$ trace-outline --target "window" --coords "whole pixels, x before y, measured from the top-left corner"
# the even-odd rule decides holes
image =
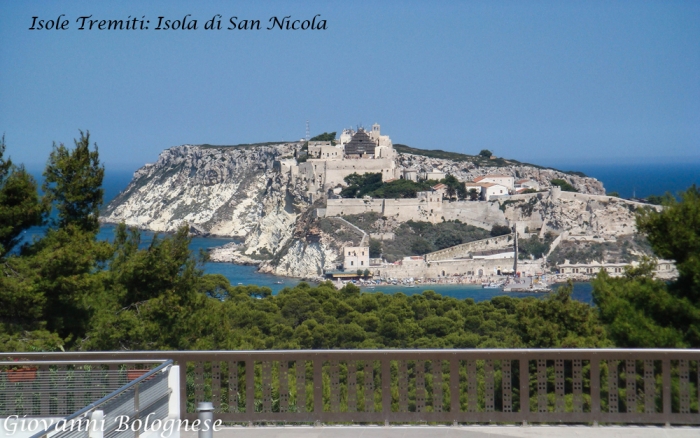
[[[351,261],[351,266],[355,265],[354,264],[354,261]]]
[[[361,260],[361,266],[365,265],[364,264],[363,260],[362,262]]]

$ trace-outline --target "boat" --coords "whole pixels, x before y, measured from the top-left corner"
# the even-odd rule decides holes
[[[487,289],[502,289],[504,284],[504,283],[495,282],[491,282],[489,283],[484,283],[482,284],[482,288]]]
[[[281,281],[276,281],[275,284],[276,284],[280,285],[284,283]]]
[[[504,287],[504,292],[538,293],[544,293],[552,291],[547,283],[543,279],[533,278],[526,278],[514,283],[509,284]]]

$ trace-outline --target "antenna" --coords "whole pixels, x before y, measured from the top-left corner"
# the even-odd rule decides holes
[[[307,142],[308,142],[310,138],[310,133],[309,122],[307,119],[306,124],[306,135],[305,137]]]

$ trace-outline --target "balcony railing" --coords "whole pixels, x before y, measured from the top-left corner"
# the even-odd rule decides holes
[[[212,401],[218,419],[234,423],[443,424],[469,423],[700,424],[699,404],[700,350],[629,350],[609,349],[505,350],[337,350],[137,352],[39,353],[16,353],[17,357],[46,361],[59,360],[120,361],[171,359],[180,366],[180,408],[183,418],[196,419],[194,408],[198,401]]]

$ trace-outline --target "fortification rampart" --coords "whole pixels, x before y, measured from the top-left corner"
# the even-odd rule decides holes
[[[493,225],[508,225],[505,215],[498,207],[498,203],[482,201],[460,201],[456,202],[443,202],[441,217],[448,221],[453,220],[457,220],[471,225],[490,230]]]
[[[327,217],[348,215],[361,214],[369,212],[383,213],[383,199],[366,199],[344,198],[342,199],[330,199],[327,201],[326,214]]]
[[[519,194],[511,195],[498,199],[503,201],[508,200],[523,200],[528,201],[532,198],[537,196],[540,195],[548,196],[548,195],[547,191],[543,193],[535,193]]]
[[[513,246],[513,237],[512,233],[507,235],[504,235],[461,244],[426,254],[425,258],[427,262],[452,259],[469,256],[469,254],[478,251],[483,251],[497,249],[506,249]]]
[[[404,260],[395,264],[388,264],[372,267],[372,271],[375,278],[395,278],[400,279],[415,278],[440,278],[458,276],[486,277],[505,272],[512,272],[513,266],[513,258],[505,259],[483,259],[475,260],[469,259],[447,260],[428,262],[421,259],[417,260]],[[528,273],[525,275],[532,275]]]
[[[436,221],[441,219],[440,209],[441,203],[430,203],[424,199],[417,198],[405,199],[363,199],[346,198],[342,199],[331,199],[327,200],[326,217],[360,214],[371,212],[375,212],[387,217],[393,217],[400,221],[406,221],[410,220],[421,221]]]
[[[457,220],[480,228],[491,229],[494,224],[507,225],[508,223],[503,213],[498,207],[498,203],[476,201],[446,202],[431,202],[424,198],[394,199],[363,199],[346,198],[342,199],[328,199],[325,213],[327,217],[375,212],[387,217],[392,217],[400,221],[405,221],[409,220],[435,222]]]
[[[560,199],[586,201],[595,201],[603,203],[610,202],[620,202],[638,207],[650,207],[659,211],[663,209],[663,206],[654,205],[641,202],[633,201],[621,198],[604,195],[600,195],[586,194],[574,192],[561,191],[555,196]]]

